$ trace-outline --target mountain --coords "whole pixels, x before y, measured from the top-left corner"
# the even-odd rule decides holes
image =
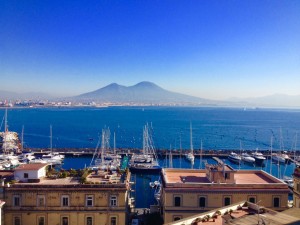
[[[228,99],[228,101],[242,106],[246,106],[265,107],[296,107],[296,108],[300,107],[300,95],[294,95],[276,94],[272,94],[274,95],[270,95],[261,97],[241,98],[234,98]]]
[[[76,96],[72,97],[72,100],[79,101],[93,101],[99,103],[129,104],[166,104],[189,105],[215,105],[220,102],[216,101],[210,100],[186,95],[169,91],[166,90],[153,83],[144,81],[132,86],[128,86],[128,87],[114,83],[94,91],[86,93]]]

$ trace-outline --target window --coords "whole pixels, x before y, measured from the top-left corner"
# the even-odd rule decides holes
[[[90,217],[86,217],[86,225],[93,225],[93,218],[89,216]]]
[[[256,198],[254,197],[249,197],[249,202],[254,203],[256,202]]]
[[[61,225],[69,225],[69,218],[67,217],[62,217],[61,220]]]
[[[24,173],[24,178],[28,178],[28,173]]]
[[[45,225],[45,217],[38,217],[38,225]]]
[[[63,196],[62,197],[62,206],[69,206],[69,196],[65,195]]]
[[[230,177],[230,173],[225,173],[225,179],[229,179]]]
[[[13,198],[13,206],[20,206],[20,196],[16,195],[14,195]]]
[[[173,221],[177,221],[182,219],[182,217],[180,216],[174,216],[173,219]]]
[[[227,206],[231,204],[231,198],[229,197],[225,197],[224,200],[224,206]]]
[[[206,207],[206,197],[200,197],[199,200],[199,207]]]
[[[37,199],[37,206],[40,207],[45,206],[45,196],[38,196]]]
[[[174,198],[174,206],[178,207],[181,206],[181,197],[177,196]]]
[[[93,206],[93,196],[91,195],[87,195],[86,198],[86,206]]]
[[[110,197],[110,206],[117,206],[117,196],[113,195],[111,196]]]
[[[110,221],[110,225],[117,225],[117,218],[115,217],[111,217]]]
[[[280,198],[278,197],[274,197],[273,200],[273,207],[280,207]]]
[[[14,217],[14,221],[13,219],[14,224],[12,225],[21,225],[21,218],[18,216]]]

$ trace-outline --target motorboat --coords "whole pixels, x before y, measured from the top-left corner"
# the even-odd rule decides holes
[[[241,158],[244,162],[251,163],[253,163],[251,164],[255,163],[255,158],[251,156],[247,153],[243,153],[241,154]]]
[[[240,163],[242,159],[241,156],[236,153],[232,152],[228,155],[228,160],[230,160],[232,162],[236,163]]]

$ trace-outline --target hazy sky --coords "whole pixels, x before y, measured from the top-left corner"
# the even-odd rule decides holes
[[[79,94],[97,89],[113,82],[129,86],[142,81],[151,81],[166,89],[196,96],[213,99],[222,99],[233,96],[244,97],[269,95],[275,93],[300,94],[300,0],[272,0],[268,1],[260,0],[229,0],[217,1],[207,0],[157,1],[153,0],[119,1],[108,0],[98,1],[63,1],[45,0],[27,1],[0,0],[0,90],[23,92],[37,91],[66,96]]]

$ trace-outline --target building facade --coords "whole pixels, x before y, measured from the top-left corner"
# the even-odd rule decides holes
[[[293,203],[294,207],[300,208],[300,167],[296,167],[298,168],[295,168],[293,176],[294,183],[293,196]]]
[[[42,179],[37,183],[30,183],[22,182],[3,187],[3,198],[7,202],[4,211],[4,218],[5,224],[18,225],[92,225],[98,224],[115,225],[123,225],[127,224],[129,180],[130,178],[130,173],[124,174],[111,174],[104,172],[90,174],[87,178],[87,182],[83,184],[78,179],[73,177],[57,178],[46,178]]]
[[[182,219],[196,214],[201,213],[233,204],[243,201],[248,201],[253,203],[260,204],[271,209],[281,211],[287,208],[289,190],[287,185],[278,179],[270,175],[263,171],[251,171],[241,170],[237,171],[226,165],[211,165],[207,164],[205,170],[171,169],[166,169],[162,170],[161,210],[163,215],[164,223],[168,223],[173,221]]]

